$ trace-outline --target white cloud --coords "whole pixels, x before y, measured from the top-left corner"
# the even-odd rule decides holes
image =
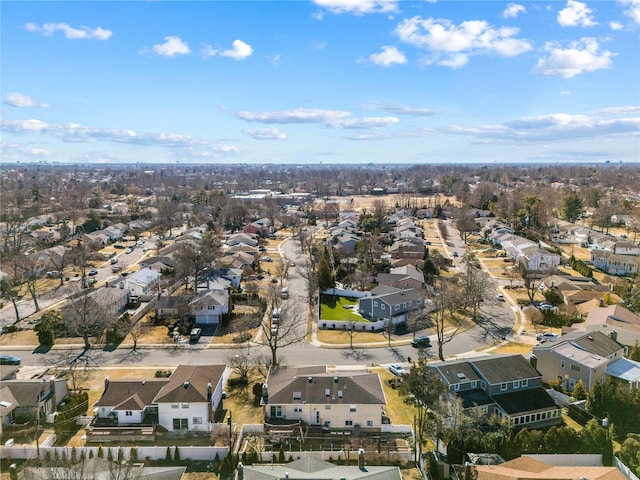
[[[232,49],[227,50],[220,52],[220,55],[223,56],[232,58],[236,60],[241,60],[246,58],[252,55],[253,51],[252,47],[248,44],[240,40],[235,40],[232,44]]]
[[[269,128],[248,129],[244,130],[245,135],[246,134],[257,140],[286,140],[287,138],[286,134],[280,131],[274,127]]]
[[[628,114],[633,113],[640,112],[640,105],[634,105],[632,106],[610,107],[598,110],[599,113],[610,114]]]
[[[640,24],[640,0],[618,0],[618,2],[626,8],[624,14],[632,19],[635,24]]]
[[[35,132],[48,131],[50,128],[49,124],[36,119],[31,119],[27,120],[6,120],[2,122],[2,129],[10,132],[17,133],[30,133]]]
[[[110,30],[99,27],[93,28],[86,26],[82,26],[78,28],[72,27],[66,23],[46,23],[40,26],[32,22],[25,24],[26,31],[39,32],[45,36],[51,36],[57,31],[62,31],[66,38],[72,40],[83,39],[108,40],[112,35],[112,31]]]
[[[165,42],[161,44],[156,44],[151,48],[151,52],[161,56],[173,57],[177,55],[186,55],[191,53],[188,43],[184,42],[179,36],[166,36],[164,38]],[[150,53],[149,49],[145,48],[140,53]]]
[[[396,64],[405,64],[407,60],[404,54],[395,47],[393,46],[383,46],[381,53],[371,54],[368,59],[374,64],[383,66],[387,67]]]
[[[270,124],[301,124],[311,123],[320,124],[328,128],[347,129],[363,129],[384,127],[400,122],[396,117],[375,117],[353,118],[350,112],[344,111],[316,109],[294,109],[292,110],[269,112],[254,112],[242,111],[237,113],[238,117],[247,121],[258,122]]]
[[[371,109],[376,109],[383,110],[394,113],[399,115],[420,116],[429,116],[438,113],[434,110],[429,108],[420,107],[416,107],[399,104],[389,104],[377,102],[370,102],[364,106],[364,108]]]
[[[495,54],[505,57],[517,56],[532,49],[530,43],[525,40],[514,38],[519,32],[519,28],[511,27],[503,27],[495,28],[484,21],[473,20],[463,22],[457,25],[445,19],[424,18],[418,16],[403,20],[397,27],[395,32],[402,41],[430,52],[432,56],[425,59],[424,64],[429,65],[435,63],[439,65],[457,68],[467,63],[470,56],[485,54]]]
[[[522,13],[526,13],[526,8],[522,5],[514,3],[510,3],[507,7],[503,12],[503,17],[506,18],[514,18],[518,16],[518,14]]]
[[[27,156],[37,158],[46,158],[51,156],[52,152],[43,148],[37,148],[32,146],[2,141],[0,144],[0,149],[3,153],[3,155],[7,160],[10,159],[20,160]]]
[[[565,78],[571,78],[577,75],[587,72],[592,72],[601,69],[606,69],[610,68],[612,64],[612,60],[617,54],[606,50],[600,51],[598,43],[594,38],[585,37],[578,41],[571,42],[568,48],[563,49],[559,47],[554,43],[547,43],[545,50],[550,54],[546,57],[539,59],[535,71],[546,76],[552,76],[559,75]]]
[[[206,57],[210,57],[214,56],[218,54],[218,50],[207,44],[205,44],[201,50],[200,52],[202,56]]]
[[[399,0],[314,0],[315,4],[325,9],[334,14],[351,13],[357,15],[362,15],[372,13],[389,13],[398,11],[397,5]],[[317,13],[316,18],[322,21],[322,13]]]
[[[564,90],[559,93],[562,95],[570,96],[573,95],[572,91]]]
[[[615,31],[622,30],[623,28],[623,27],[622,23],[614,21],[610,21],[609,24],[610,28]]]
[[[35,101],[32,97],[16,92],[10,92],[5,96],[4,103],[11,106],[19,108],[30,107],[37,107],[46,108],[50,106],[48,104]]]
[[[574,0],[568,0],[567,5],[565,8],[559,11],[557,18],[559,24],[564,27],[569,27],[576,26],[587,27],[597,25],[592,16],[592,11],[585,3]]]
[[[317,41],[319,42],[315,42],[312,47],[314,50],[319,51],[325,50],[328,44],[328,42],[324,41]]]
[[[335,121],[338,119],[350,116],[350,112],[318,109],[295,109],[275,112],[263,112],[259,113],[244,111],[238,112],[237,116],[248,121],[279,124],[302,123],[316,123],[327,124]]]
[[[268,55],[265,55],[265,58],[273,65],[277,65],[280,61],[282,57],[281,54],[276,54],[272,56]]]

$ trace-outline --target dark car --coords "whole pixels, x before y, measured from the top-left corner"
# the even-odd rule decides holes
[[[420,348],[426,348],[431,346],[430,339],[428,336],[419,336],[412,340],[411,344],[413,347]]]
[[[20,365],[21,363],[21,359],[17,357],[9,355],[0,355],[0,365]]]
[[[88,272],[89,277],[90,276],[94,276],[98,274],[98,270],[94,269],[93,269]]]

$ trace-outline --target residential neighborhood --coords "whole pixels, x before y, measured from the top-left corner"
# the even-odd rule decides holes
[[[153,468],[166,468],[166,478],[190,478],[191,469],[223,478],[265,478],[267,469],[301,476],[319,471],[356,479],[361,461],[372,478],[426,478],[435,471],[452,472],[466,463],[458,454],[495,455],[502,466],[540,462],[540,471],[566,468],[547,459],[530,460],[523,455],[556,452],[559,446],[540,440],[535,450],[511,444],[531,432],[574,432],[576,448],[563,445],[566,455],[600,455],[609,436],[617,435],[616,460],[587,460],[605,468],[631,462],[637,426],[632,419],[640,384],[640,327],[636,265],[640,255],[633,218],[640,204],[639,192],[624,193],[630,212],[604,224],[584,222],[599,213],[582,207],[567,221],[566,204],[580,189],[556,193],[543,222],[531,205],[544,199],[532,188],[519,216],[509,216],[512,188],[530,188],[528,175],[499,185],[505,200],[485,205],[479,193],[490,181],[468,171],[463,181],[479,195],[452,194],[425,177],[417,191],[376,171],[364,195],[346,195],[349,183],[321,192],[303,177],[287,192],[265,183],[246,191],[215,183],[215,194],[196,188],[207,177],[212,183],[218,171],[170,172],[190,187],[155,187],[157,172],[133,173],[149,190],[126,196],[101,192],[99,206],[74,209],[72,216],[50,204],[48,214],[0,222],[3,246],[2,364],[1,396],[2,454],[17,460],[17,475],[49,475],[32,469],[60,467],[30,464],[27,458],[84,453],[90,463],[78,462],[77,469],[110,470],[115,458],[136,465],[137,478],[153,477]],[[24,177],[23,168],[2,170],[7,186]],[[501,439],[500,448],[490,443],[488,432]],[[105,185],[117,171],[103,170]],[[484,467],[470,462],[480,478]],[[61,169],[60,183],[70,179]]]

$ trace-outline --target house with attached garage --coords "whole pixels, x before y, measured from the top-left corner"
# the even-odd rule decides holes
[[[189,309],[192,315],[194,315],[196,324],[203,324],[216,325],[220,323],[223,315],[230,311],[231,297],[228,290],[224,289],[222,290],[212,289],[197,297],[189,303]]]
[[[441,380],[448,388],[450,393],[459,396],[465,409],[475,409],[486,415],[495,415],[507,421],[511,427],[520,427],[535,428],[562,424],[561,409],[541,386],[542,376],[522,355],[493,355],[465,360],[433,363],[430,368],[439,374]]]
[[[624,346],[617,342],[615,330],[606,335],[600,331],[582,332],[574,332],[563,335],[553,342],[545,342],[534,347],[532,351],[532,359],[538,371],[542,374],[543,380],[548,383],[552,381],[560,380],[564,388],[572,391],[578,380],[582,380],[587,390],[592,388],[598,380],[605,381],[609,365],[623,358],[626,350]]]
[[[159,425],[170,431],[208,431],[214,418],[214,414],[221,400],[225,365],[179,365],[169,378],[156,378],[129,380],[125,379],[113,380],[105,379],[105,388],[101,398],[94,404],[96,416],[87,432],[95,435],[95,432],[117,426],[150,426]]]
[[[384,411],[386,400],[379,375],[362,371],[344,372],[328,372],[325,366],[290,367],[280,366],[271,366],[263,390],[262,400],[265,410],[265,422],[282,421],[298,422],[307,425],[351,431],[364,430],[379,430],[386,416]]]

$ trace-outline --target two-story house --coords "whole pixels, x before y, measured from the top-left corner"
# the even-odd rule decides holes
[[[380,379],[378,374],[359,371],[330,373],[325,366],[292,367],[271,366],[263,391],[262,402],[265,408],[265,421],[280,420],[299,422],[307,425],[318,426],[334,429],[352,430],[379,429],[382,423],[386,400]]]
[[[189,303],[189,307],[190,311],[195,318],[195,323],[204,324],[216,325],[220,323],[223,315],[229,312],[231,300],[228,290],[210,290],[197,297]]]
[[[591,252],[591,261],[595,267],[609,274],[625,276],[630,275],[635,275],[639,270],[640,258],[635,256],[616,254],[612,252],[593,250]]]
[[[405,321],[409,312],[422,308],[425,305],[424,292],[420,290],[396,288],[384,285],[379,285],[370,292],[370,296],[363,297],[358,300],[358,310],[363,317],[374,322],[384,320],[387,325],[390,323],[395,325]]]
[[[226,366],[222,365],[179,365],[169,378],[156,378],[129,380],[125,379],[113,380],[105,379],[105,389],[101,397],[95,405],[98,419],[111,419],[117,426],[146,424],[151,425],[158,424],[170,431],[207,431],[209,422],[213,422],[214,414],[222,397],[223,378]],[[103,424],[99,421],[94,423],[98,426]]]
[[[439,362],[431,365],[431,369],[437,372],[451,393],[461,397],[465,409],[479,409],[483,414],[495,415],[506,420],[511,427],[542,427],[562,423],[561,410],[541,385],[542,377],[522,355],[492,355],[483,357],[451,362]]]
[[[608,336],[599,331],[591,332],[574,332],[563,335],[553,342],[545,342],[534,347],[532,353],[532,359],[537,369],[542,375],[545,382],[560,380],[565,388],[572,391],[578,380],[582,380],[587,390],[591,389],[598,380],[604,381],[606,378],[608,365],[624,357],[625,347],[615,340],[615,334]]]
[[[377,279],[379,284],[404,289],[414,289],[419,290],[423,288],[424,284],[424,273],[412,264],[392,268],[389,273],[379,273]]]
[[[422,260],[425,250],[424,242],[422,239],[410,238],[404,238],[393,243],[389,251],[391,258],[396,260],[401,259],[409,259]]]

